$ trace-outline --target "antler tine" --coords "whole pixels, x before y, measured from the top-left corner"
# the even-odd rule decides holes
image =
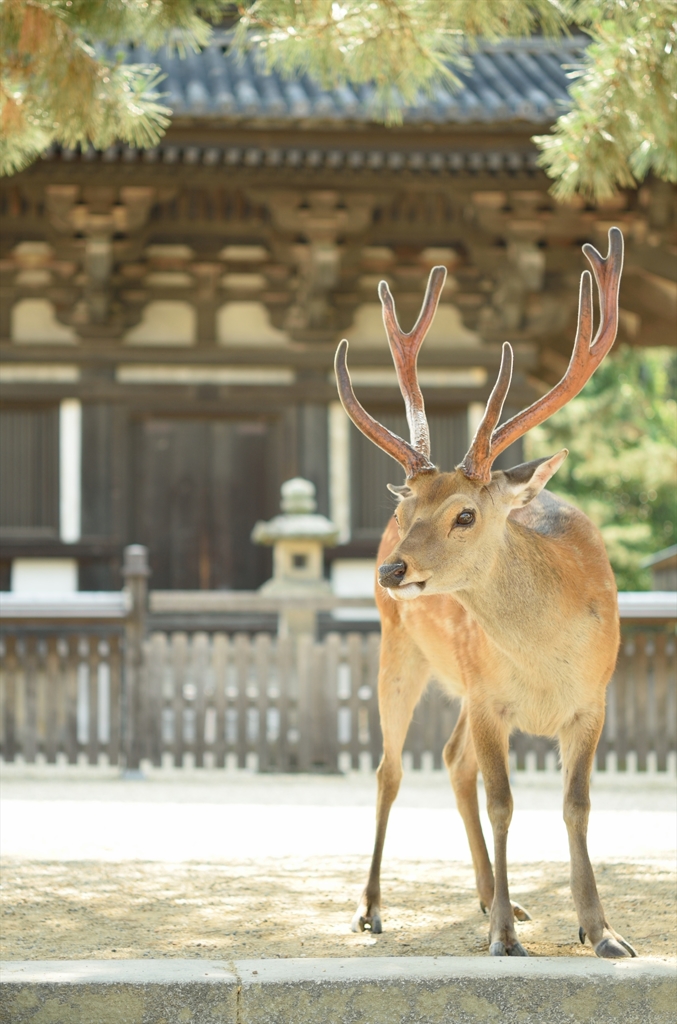
[[[431,270],[420,314],[411,332],[405,334],[398,323],[393,296],[386,281],[380,281],[378,292],[382,305],[383,319],[402,395],[404,400],[412,447],[430,458],[430,439],[423,398],[417,378],[417,358],[420,348],[434,317],[447,274],[446,267],[436,266]]]
[[[488,400],[483,417],[478,427],[468,452],[459,467],[469,479],[489,480],[492,454],[492,436],[499,421],[512,378],[513,364],[513,350],[509,343],[505,342],[502,347],[501,362],[496,382]]]
[[[584,271],[581,277],[577,333],[569,366],[562,380],[545,395],[494,431],[484,458],[475,452],[475,440],[461,467],[472,478],[486,481],[490,480],[491,466],[497,456],[531,428],[543,422],[575,397],[582,389],[613,345],[618,328],[618,296],[623,263],[623,235],[616,226],[609,229],[609,250],[606,259],[590,244],[583,245],[583,251],[591,266],[597,284],[600,301],[600,323],[596,336],[592,341],[593,314],[592,281],[589,271]]]
[[[417,450],[401,438],[376,421],[363,407],[355,396],[347,364],[348,341],[343,338],[338,347],[335,359],[335,370],[339,394],[343,407],[355,426],[379,447],[402,465],[408,479],[422,472],[433,470],[433,465],[425,452]]]

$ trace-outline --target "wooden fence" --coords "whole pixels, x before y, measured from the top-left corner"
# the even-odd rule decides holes
[[[334,771],[376,767],[381,749],[376,690],[380,634],[330,634],[322,640],[213,632],[154,632],[142,639],[136,685],[134,762],[148,760],[156,765],[256,768],[261,771]],[[110,764],[130,763],[130,744],[125,740],[130,696],[122,683],[131,662],[120,625],[90,623],[65,629],[56,625],[5,630],[0,649],[1,755],[6,762],[14,759],[99,763],[103,755]],[[677,680],[674,638],[660,628],[632,627],[626,630],[608,695],[606,724],[596,757],[599,770],[674,770],[676,744]],[[455,724],[459,708],[432,685],[416,710],[405,748],[405,760],[413,769],[442,767],[442,749]],[[548,740],[519,734],[512,738],[515,768],[549,769],[555,766],[554,745]]]

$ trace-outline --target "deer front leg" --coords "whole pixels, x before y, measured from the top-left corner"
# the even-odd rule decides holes
[[[383,742],[383,755],[377,771],[376,835],[368,881],[362,897],[351,923],[354,932],[370,929],[374,933],[382,933],[380,871],[389,813],[398,792],[403,772],[401,754],[413,711],[428,681],[430,669],[420,652],[404,635],[391,636],[385,630],[382,637],[378,687],[379,711]]]
[[[603,724],[603,712],[592,720],[581,717],[560,733],[560,739],[564,784],[564,818],[568,834],[570,852],[571,888],[579,923],[579,938],[583,944],[588,936],[597,956],[605,958],[636,957],[636,953],[632,946],[608,924],[598,893],[595,879],[587,848],[587,832],[590,807],[589,787],[594,755]]]
[[[469,726],[467,704],[464,700],[458,720],[451,736],[444,749],[443,755],[455,796],[457,807],[465,826],[475,873],[477,890],[482,911],[487,914],[494,897],[494,875],[488,853],[480,819],[477,788],[478,762]],[[527,911],[514,901],[512,907],[515,918],[523,921],[531,919]]]
[[[494,842],[494,869],[495,875],[494,892],[490,913],[490,956],[528,956],[527,952],[517,940],[514,924],[515,916],[509,894],[507,867],[507,837],[513,809],[513,801],[509,783],[508,762],[508,732],[504,725],[496,720],[485,707],[476,709],[470,706],[471,732],[479,766],[483,776],[487,799],[487,809],[492,827]]]

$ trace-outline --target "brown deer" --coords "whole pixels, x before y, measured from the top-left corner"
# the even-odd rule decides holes
[[[402,778],[401,753],[413,712],[431,676],[463,702],[458,722],[444,750],[444,758],[469,841],[481,907],[490,910],[489,954],[527,956],[516,935],[514,920],[530,919],[525,910],[510,900],[506,856],[507,835],[513,809],[508,766],[509,735],[517,729],[558,739],[563,770],[564,816],[570,845],[571,887],[583,944],[587,936],[599,957],[636,956],[630,944],[607,923],[587,850],[590,774],[605,715],[605,691],[617,658],[619,627],[615,581],[600,534],[584,514],[543,488],[567,456],[568,450],[503,471],[491,471],[495,458],[530,428],[544,421],[578,394],[612,346],[617,332],[619,286],[623,260],[623,238],[619,228],[611,228],[606,260],[588,243],[583,248],[598,285],[601,323],[593,341],[592,278],[587,270],[581,277],[577,334],[570,363],[563,380],[527,409],[498,427],[512,372],[512,348],[504,343],[500,371],[478,430],[463,461],[453,472],[442,472],[431,463],[429,433],[416,368],[418,352],[434,316],[447,273],[443,266],[432,269],[420,316],[409,335],[401,331],[387,283],[378,285],[385,327],[406,408],[411,440],[409,444],[373,419],[356,400],[347,367],[348,341],[341,341],[335,358],[338,389],[347,414],[362,432],[406,469],[406,484],[390,487],[399,503],[380,543],[376,599],[383,625],[378,690],[384,753],[377,772],[378,786],[376,837],[368,882],[354,918],[352,929],[381,932],[380,867],[388,817]],[[493,871],[480,823],[477,789],[478,768],[483,777],[494,843]]]

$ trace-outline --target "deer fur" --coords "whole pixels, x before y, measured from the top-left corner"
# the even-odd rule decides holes
[[[609,925],[599,898],[586,844],[591,766],[604,720],[606,687],[613,672],[620,640],[616,586],[600,533],[583,513],[543,488],[565,459],[567,451],[504,471],[491,471],[491,464],[500,450],[579,391],[613,343],[616,331],[614,318],[622,261],[622,235],[612,228],[608,260],[586,246],[600,291],[603,318],[593,342],[590,285],[582,281],[578,336],[567,377],[542,400],[501,427],[497,425],[510,381],[511,352],[505,347],[499,378],[487,405],[487,412],[464,462],[452,472],[441,472],[431,464],[423,404],[415,374],[416,357],[445,279],[434,270],[419,322],[409,336],[401,333],[386,285],[381,291],[386,327],[410,417],[412,445],[389,433],[362,409],[352,391],[346,363],[347,342],[336,356],[341,399],[357,426],[403,465],[408,475],[404,486],[391,487],[399,503],[379,546],[376,594],[383,629],[378,691],[384,753],[378,769],[377,830],[369,880],[353,921],[353,929],[381,931],[380,866],[389,812],[402,780],[402,750],[414,709],[432,676],[462,704],[457,726],[445,747],[444,758],[468,837],[481,907],[490,914],[489,947],[491,955],[527,955],[515,932],[515,919],[528,919],[527,911],[510,901],[506,857],[507,835],[513,808],[508,769],[509,736],[514,729],[558,738],[562,758],[565,818],[571,855],[571,886],[583,943],[587,936],[599,957],[636,956],[630,944]],[[492,866],[479,819],[477,770],[482,772],[493,835],[494,861]]]

